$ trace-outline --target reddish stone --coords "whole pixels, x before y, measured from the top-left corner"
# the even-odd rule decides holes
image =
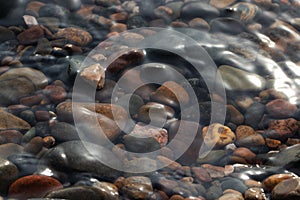
[[[297,110],[297,106],[293,104],[292,105],[289,101],[282,99],[276,99],[266,104],[266,109],[270,116],[276,118],[284,118],[291,117]]]
[[[39,111],[35,111],[35,116],[37,121],[48,121],[50,118],[50,113],[48,111],[38,110]]]
[[[0,131],[0,144],[9,143],[21,144],[22,139],[23,135],[19,131],[15,130],[6,130],[4,131]]]
[[[120,33],[127,30],[127,26],[124,24],[120,23],[117,23],[113,24],[110,28],[110,32],[116,32]]]
[[[60,86],[54,85],[48,85],[44,90],[45,93],[48,94],[51,100],[56,103],[59,103],[65,100],[67,96],[67,94],[64,88]]]
[[[33,26],[28,29],[27,29],[18,35],[17,38],[19,40],[20,44],[26,45],[30,44],[35,43],[41,38],[44,36],[44,31],[40,26],[36,25],[34,26]]]
[[[126,12],[121,12],[119,13],[115,13],[111,15],[110,14],[110,19],[118,22],[123,21],[125,21],[127,19],[128,15]]]
[[[8,194],[9,198],[16,198],[21,200],[25,200],[29,198],[38,198],[42,197],[49,192],[53,190],[55,190],[63,188],[62,184],[57,180],[51,177],[46,176],[42,175],[29,175],[31,176],[27,176],[20,178],[10,185],[12,186],[9,187]]]
[[[24,148],[24,152],[25,151],[32,154],[37,154],[42,150],[44,142],[42,138],[40,137],[35,137],[29,141],[30,142],[26,144]]]
[[[220,178],[224,177],[225,173],[225,168],[217,166],[215,166],[208,164],[203,164],[201,167],[205,169],[209,174],[211,178]]]
[[[198,182],[211,182],[212,180],[212,179],[209,174],[204,168],[200,167],[192,167],[192,170],[191,168],[193,175],[194,173],[195,180]]]
[[[273,139],[277,139],[283,141],[284,141],[288,138],[294,136],[294,135],[297,131],[299,128],[298,121],[293,118],[287,118],[289,119],[275,120],[269,122],[269,127],[267,133],[266,131],[266,136]]]
[[[276,174],[272,175],[265,179],[262,183],[262,185],[265,191],[270,192],[272,191],[275,186],[279,183],[284,180],[289,179],[295,177],[291,174]]]
[[[44,96],[41,94],[36,94],[38,95],[27,96],[29,97],[24,97],[20,99],[20,104],[27,106],[31,106],[41,104],[39,103],[43,100]]]
[[[233,156],[235,156],[243,158],[250,164],[253,163],[256,157],[256,154],[255,154],[247,148],[241,147],[242,148],[238,148],[233,152]]]

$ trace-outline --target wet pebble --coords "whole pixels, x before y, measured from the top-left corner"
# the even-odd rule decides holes
[[[236,19],[228,17],[223,17],[225,18],[216,18],[210,21],[209,26],[210,24],[210,31],[213,33],[224,33],[232,35],[237,35],[241,33],[246,31],[246,28],[244,24],[240,21]],[[232,27],[235,27],[235,29],[230,28]]]
[[[44,143],[42,138],[40,137],[35,137],[28,142],[30,143],[27,143],[24,147],[24,151],[28,153],[34,154],[34,155],[39,153],[42,149],[43,147],[43,143]]]
[[[66,90],[62,87],[57,85],[49,85],[45,87],[43,91],[44,91],[45,95],[49,96],[50,100],[51,100],[55,103],[59,103],[63,101],[67,98],[67,94]]]
[[[251,3],[245,2],[241,2],[236,4],[229,8],[233,11],[233,15],[241,20],[245,22],[248,22],[255,19],[259,15],[261,11],[259,7],[256,5]]]
[[[282,181],[288,179],[290,179],[294,177],[292,174],[277,174],[270,176],[263,181],[262,184],[263,187],[265,191],[270,192],[272,191],[274,187]]]
[[[192,1],[184,4],[181,9],[181,18],[186,19],[192,19],[198,17],[203,18],[209,20],[213,18],[215,18],[219,16],[219,11],[214,7],[208,4],[202,3],[204,2],[198,2]]]
[[[148,199],[153,192],[153,189],[151,181],[148,177],[138,176],[131,176],[133,177],[129,177],[124,180],[124,185],[121,189],[125,195],[126,196],[130,199]]]
[[[271,198],[275,200],[290,200],[295,199],[295,200],[300,198],[299,190],[300,184],[300,178],[291,178],[293,179],[288,179],[281,182],[273,189],[271,194]]]
[[[0,42],[4,42],[8,40],[12,40],[16,38],[14,37],[16,37],[14,32],[5,27],[1,26],[0,27],[0,33],[1,31],[0,38]]]
[[[105,73],[103,67],[99,64],[93,64],[95,65],[87,66],[89,67],[83,69],[80,73],[80,77],[82,78],[93,87],[94,87],[97,89],[102,89],[104,86],[105,77]]]
[[[248,107],[245,114],[244,115],[245,120],[245,124],[251,126],[253,128],[257,128],[259,124],[262,119],[265,112],[265,105],[262,104],[258,102],[251,104],[250,107]]]
[[[266,84],[266,80],[262,77],[254,73],[251,73],[231,66],[225,65],[221,65],[218,69],[222,77],[223,83],[225,88],[230,91],[259,91],[265,88]]]
[[[67,28],[59,29],[57,33],[55,35],[56,38],[64,38],[70,42],[76,44],[74,45],[84,46],[88,45],[92,40],[93,39],[90,33],[80,28],[69,27]]]
[[[18,35],[17,38],[20,43],[24,45],[26,45],[38,42],[38,40],[44,36],[44,32],[42,28],[41,27],[36,25],[37,26],[32,26],[31,28],[27,29]]]
[[[104,147],[94,144],[85,142],[77,141],[70,141],[62,143],[47,151],[43,157],[44,161],[57,169],[63,169],[74,170],[93,173],[104,178],[110,178],[115,177],[120,173],[113,169],[112,169],[103,163],[108,163],[112,166],[121,166],[121,163],[117,157],[110,151]]]
[[[263,190],[264,189],[258,188],[249,188],[245,193],[245,200],[267,200],[267,198]]]
[[[210,5],[211,5],[219,9],[228,7],[230,5],[234,3],[235,2],[237,1],[235,0],[225,0],[221,1],[215,0],[211,0],[209,1]]]
[[[19,130],[29,130],[31,128],[30,124],[29,124],[25,121],[23,119],[19,118],[16,116],[4,111],[3,109],[0,109],[0,130],[14,129]]]
[[[71,11],[75,11],[79,9],[81,5],[81,0],[73,0],[63,1],[55,0],[54,2],[58,5],[65,7],[69,10]]]
[[[99,188],[88,186],[73,186],[71,187],[65,188],[57,190],[50,192],[46,195],[45,194],[45,198],[58,199],[72,199],[76,200],[87,199],[96,200],[100,199],[107,200],[113,200],[116,198],[110,198],[109,195],[104,192]]]
[[[238,109],[232,105],[226,105],[227,111],[228,113],[229,111],[230,118],[229,120],[235,124],[238,125],[242,124],[244,121],[244,117]]]
[[[18,178],[19,172],[18,167],[14,164],[8,160],[0,158],[0,181],[1,179],[0,186],[0,191],[2,194],[6,193],[8,188],[10,184]]]
[[[37,70],[30,68],[15,68],[3,73],[0,77],[0,86],[2,89],[0,93],[1,98],[0,103],[6,105],[10,104],[15,103],[22,97],[27,96],[33,93],[37,90],[42,89],[47,85],[48,81],[47,77],[41,72]],[[12,91],[11,88],[15,88]],[[22,74],[22,76],[19,75]]]
[[[229,189],[228,189],[224,191],[222,196],[219,197],[218,200],[225,200],[229,199],[234,200],[244,200],[243,194],[242,193],[235,190]]]
[[[248,189],[246,185],[241,180],[234,178],[228,177],[226,177],[222,180],[221,185],[221,186],[223,190],[224,191],[228,189],[230,189],[238,191],[243,194],[244,194],[247,189]]]
[[[29,175],[31,176],[26,176],[19,179],[12,183],[9,188],[8,193],[9,198],[13,198],[24,199],[36,197],[38,198],[43,196],[50,191],[59,189],[63,187],[61,183],[55,179],[51,177],[40,175]]]
[[[77,132],[76,127],[68,123],[64,122],[58,122],[50,125],[51,135],[59,142],[64,142],[74,140],[78,140],[80,139]]]
[[[287,118],[293,116],[297,109],[297,106],[293,104],[292,105],[289,101],[282,99],[275,99],[277,100],[270,101],[270,102],[266,104],[266,110],[271,117],[278,118]],[[282,109],[283,108],[285,109]]]
[[[254,161],[256,157],[256,154],[255,154],[250,150],[249,149],[244,147],[240,147],[240,148],[235,149],[233,153],[231,158],[231,162],[236,163],[237,163],[248,164],[246,163],[252,164]]]
[[[6,130],[4,131],[0,131],[0,144],[9,143],[21,144],[22,139],[23,135],[19,131],[15,130]]]
[[[34,155],[26,153],[17,153],[10,155],[7,159],[13,163],[18,167],[19,171],[19,177],[21,177],[33,174],[37,170],[38,160]]]

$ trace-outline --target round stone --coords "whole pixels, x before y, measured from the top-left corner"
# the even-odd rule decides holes
[[[275,186],[284,180],[293,178],[294,176],[291,174],[275,174],[271,176],[270,176],[263,181],[262,184],[263,187],[265,191],[270,192],[272,191]]]
[[[6,130],[4,131],[0,131],[0,144],[9,143],[21,144],[22,139],[23,135],[23,133],[22,135],[19,131],[13,130]]]
[[[287,118],[293,116],[293,115],[297,110],[297,106],[293,104],[292,105],[289,101],[282,99],[276,99],[266,104],[266,110],[271,117],[278,118]]]
[[[0,145],[0,158],[2,158],[6,159],[11,155],[23,152],[24,148],[20,145],[12,143],[6,143],[8,144],[4,144]]]
[[[74,140],[79,140],[80,138],[78,135],[76,128],[76,127],[68,123],[64,122],[56,122],[58,123],[50,124],[51,135],[55,138],[56,141],[60,142],[64,142]]]
[[[243,123],[244,121],[244,117],[238,109],[237,111],[237,108],[232,105],[226,105],[227,111],[229,113],[230,117],[230,122],[235,123],[233,124],[239,125]]]
[[[277,185],[275,187],[272,191],[271,196],[272,199],[277,200],[282,200],[287,199],[285,200],[292,199],[290,200],[295,199],[295,200],[300,198],[299,188],[300,186],[300,178],[290,178],[292,179],[288,179],[281,182]]]
[[[235,2],[237,1],[235,0],[224,0],[220,1],[216,0],[211,0],[209,1],[210,5],[211,5],[219,9],[225,8],[229,6]]]
[[[9,187],[8,194],[9,198],[15,198],[22,199],[33,198],[38,197],[36,198],[42,197],[50,191],[59,189],[63,187],[61,183],[55,179],[51,177],[42,175],[29,175],[31,176],[27,176],[20,178],[10,185],[12,186]]]

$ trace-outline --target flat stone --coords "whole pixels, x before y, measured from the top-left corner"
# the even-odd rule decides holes
[[[38,90],[42,89],[48,84],[48,80],[46,76],[41,72],[37,70],[30,68],[16,68],[9,70],[1,75],[0,78],[0,87],[2,88],[0,92],[0,104],[5,105],[11,104],[13,103],[17,103],[20,98],[31,94]],[[13,90],[11,89],[14,88]]]
[[[242,147],[235,149],[235,150],[232,155],[238,157],[239,157],[245,160],[247,162],[245,163],[241,163],[244,164],[249,163],[249,164],[253,163],[255,158],[256,158],[256,154],[255,154],[250,150],[249,149],[244,147]],[[233,161],[232,157],[231,160],[232,161]]]
[[[210,182],[212,181],[212,177],[209,175],[208,171],[201,167],[192,167],[191,169],[196,181],[200,183],[203,182]]]
[[[287,118],[293,116],[294,114],[297,110],[297,106],[293,104],[292,105],[289,101],[282,99],[276,99],[266,104],[266,110],[271,117],[278,118]]]
[[[126,196],[130,199],[145,199],[149,198],[152,193],[153,193],[153,189],[151,181],[148,177],[138,176],[131,176],[133,177],[126,178],[124,182],[124,185],[121,190],[122,190],[125,195]]]
[[[43,157],[44,161],[52,166],[56,169],[60,170],[64,169],[69,170],[73,170],[92,173],[96,174],[96,175],[108,178],[116,178],[119,174],[119,172],[111,168],[104,164],[108,163],[112,166],[120,166],[122,165],[119,159],[109,150],[104,147],[96,145],[92,143],[77,141],[68,141],[70,142],[65,142],[58,145],[53,148],[48,150]]]
[[[247,125],[251,126],[253,128],[258,128],[259,124],[262,119],[265,112],[265,105],[261,103],[257,102],[252,104],[248,107],[245,114],[244,113],[245,122],[243,122]]]
[[[92,40],[93,39],[90,33],[84,30],[79,28],[69,27],[67,28],[59,29],[57,33],[55,35],[56,38],[64,38],[68,40],[70,42],[76,44],[80,46],[85,46],[89,44]]]
[[[103,199],[104,200],[114,200],[117,198],[111,198],[104,192],[99,188],[88,186],[73,186],[71,187],[65,188],[53,191],[49,193],[45,196],[45,198],[60,199],[69,199],[80,200],[84,199],[95,200]]]
[[[228,189],[236,190],[237,191],[243,194],[244,194],[247,189],[248,189],[246,185],[240,180],[235,178],[229,177],[225,177],[222,181],[221,186],[223,190],[224,191]]]
[[[31,127],[27,122],[16,116],[4,111],[3,109],[0,109],[0,130],[14,129],[19,130],[29,130]]]
[[[227,65],[223,65],[218,68],[218,70],[222,77],[222,79],[224,86],[227,90],[234,91],[259,91],[264,89],[266,85],[266,80],[262,77],[254,73],[252,73],[233,67]]]
[[[218,200],[229,200],[227,199],[234,200],[244,200],[243,194],[242,193],[235,190],[228,189],[224,191],[222,196],[219,197]]]
[[[293,146],[292,146],[285,149],[276,154],[272,157],[270,157],[268,162],[265,164],[269,165],[282,166],[287,166],[293,163],[299,163],[300,159],[298,156],[300,149],[300,144],[298,144]]]
[[[51,177],[42,175],[29,175],[31,176],[27,176],[20,178],[10,185],[12,186],[9,187],[8,194],[9,198],[15,198],[24,200],[28,198],[33,198],[38,197],[36,198],[42,197],[47,193],[53,190],[59,189],[63,187],[61,183],[55,179]]]

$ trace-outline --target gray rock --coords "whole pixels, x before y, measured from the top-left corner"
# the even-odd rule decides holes
[[[74,140],[78,140],[80,139],[77,132],[76,128],[72,125],[68,123],[64,122],[59,122],[52,125],[50,125],[51,135],[59,142],[64,142]]]

